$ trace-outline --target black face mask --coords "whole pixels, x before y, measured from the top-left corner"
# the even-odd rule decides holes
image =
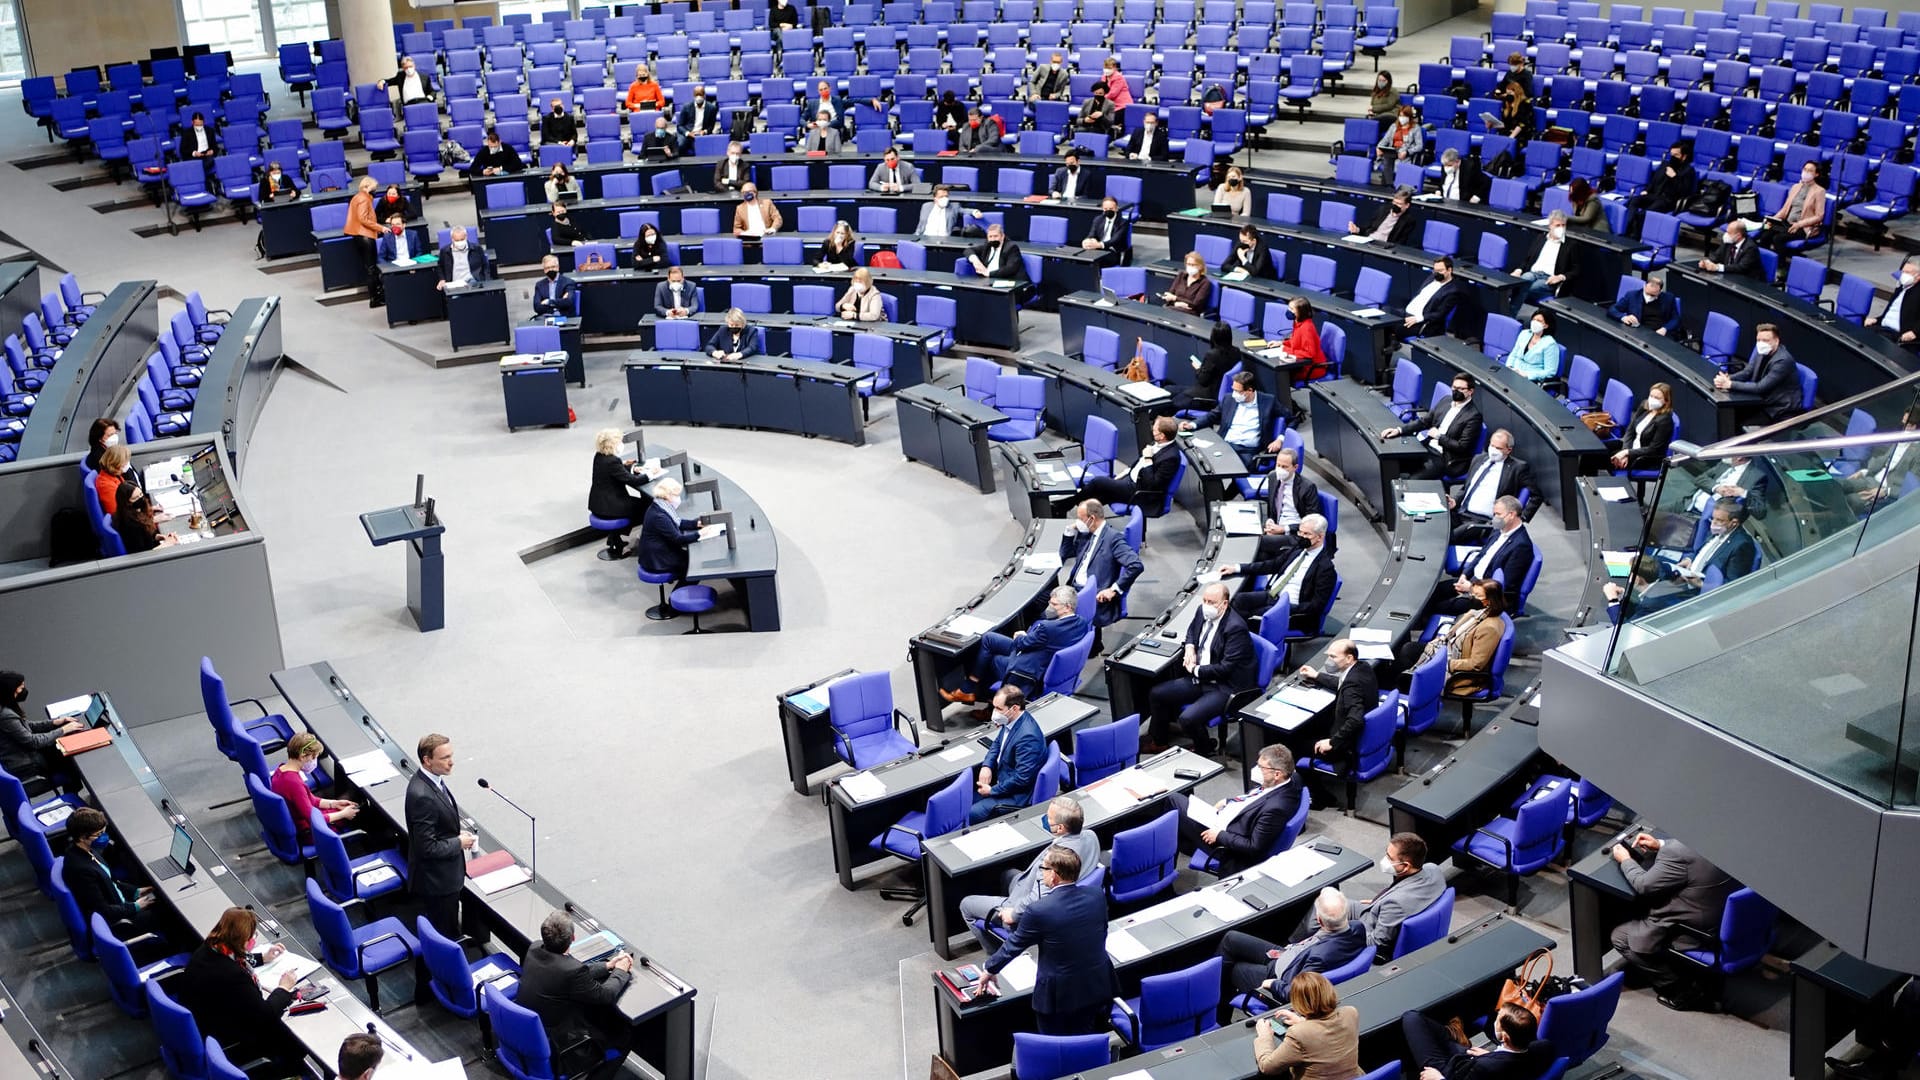
[[[1432,275],[1435,282],[1445,283],[1448,279],[1447,275],[1441,272],[1436,272]]]
[[[558,270],[549,270],[544,273],[548,281],[552,281],[556,280],[558,275]]]
[[[1242,180],[1238,178],[1229,178],[1227,182],[1231,187],[1238,188],[1242,186]]]
[[[1454,389],[1451,395],[1453,401],[1457,403],[1464,403],[1467,399],[1467,392],[1458,389]]]

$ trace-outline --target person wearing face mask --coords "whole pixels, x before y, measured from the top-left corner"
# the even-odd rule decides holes
[[[1097,189],[1093,171],[1083,167],[1080,154],[1074,149],[1069,149],[1065,155],[1063,165],[1053,171],[1049,186],[1049,197],[1069,200],[1090,197]]]
[[[858,238],[852,228],[845,220],[839,220],[822,245],[821,256],[818,265],[835,272],[841,272],[860,263]]]
[[[1109,1029],[1112,1000],[1120,988],[1107,950],[1108,908],[1104,890],[1080,884],[1091,870],[1072,849],[1056,843],[1043,854],[1042,885],[1051,891],[1027,907],[1007,938],[984,963],[986,974],[980,983],[982,991],[995,997],[1002,992],[996,975],[1029,949],[1036,949],[1032,1004],[1037,1032],[1048,1035],[1104,1034]]]
[[[1373,168],[1375,184],[1385,186],[1393,177],[1395,164],[1416,160],[1424,145],[1424,130],[1417,121],[1412,106],[1401,106],[1376,145],[1375,163]]]
[[[1077,613],[1078,591],[1062,584],[1050,590],[1044,616],[1011,636],[992,631],[982,636],[964,681],[958,689],[940,689],[941,697],[949,703],[975,704],[983,686],[1004,682],[1037,692],[1041,686],[1046,669],[1054,654],[1075,644],[1092,629],[1091,624]]]
[[[1480,117],[1492,133],[1503,135],[1514,139],[1517,147],[1523,148],[1533,133],[1535,111],[1529,90],[1521,83],[1510,81],[1495,95],[1502,100],[1499,113],[1485,113]]]
[[[1460,572],[1455,579],[1443,580],[1435,587],[1429,610],[1435,614],[1459,616],[1484,605],[1473,596],[1474,582],[1493,579],[1497,570],[1501,580],[1515,583],[1516,587],[1523,582],[1533,563],[1535,550],[1523,518],[1522,506],[1517,497],[1504,495],[1494,500],[1491,522],[1492,530],[1478,548],[1465,553],[1459,562]]]
[[[1321,337],[1310,301],[1304,295],[1288,300],[1289,315],[1292,321],[1292,329],[1280,347],[1283,360],[1295,366],[1289,381],[1299,387],[1328,375],[1328,363],[1322,347]]]
[[[1120,62],[1118,56],[1109,56],[1102,63],[1102,72],[1099,85],[1103,86],[1108,103],[1116,111],[1124,110],[1135,103],[1135,98],[1131,91],[1130,83],[1120,70]]]
[[[576,285],[571,279],[559,273],[558,259],[551,254],[541,259],[542,278],[533,285],[533,311],[538,316],[560,315],[569,317],[575,313],[577,306]]]
[[[1222,576],[1266,577],[1264,587],[1243,589],[1233,600],[1234,609],[1247,619],[1263,618],[1284,598],[1289,602],[1288,629],[1311,634],[1321,624],[1323,613],[1332,602],[1338,582],[1333,553],[1326,547],[1327,519],[1317,512],[1303,516],[1291,537],[1275,538],[1276,555],[1241,564],[1224,564],[1219,568]]]
[[[1099,834],[1083,829],[1084,812],[1078,800],[1062,794],[1049,802],[1044,821],[1053,843],[1040,851],[1023,872],[1006,871],[1003,895],[970,895],[962,898],[959,907],[960,914],[987,953],[993,953],[1027,908],[1054,890],[1042,882],[1047,853],[1055,845],[1072,850],[1089,871],[1100,864],[1101,851]]]
[[[1707,515],[1714,500],[1728,498],[1738,500],[1756,518],[1764,517],[1769,503],[1777,488],[1776,479],[1768,459],[1734,454],[1722,466],[1695,478],[1695,484],[1701,488],[1689,502],[1689,511],[1703,516]]]
[[[1418,290],[1407,306],[1401,332],[1407,336],[1439,336],[1447,333],[1449,322],[1453,320],[1456,312],[1465,310],[1466,321],[1472,323],[1473,306],[1464,285],[1455,276],[1453,259],[1449,256],[1439,256],[1433,262],[1433,277]]]
[[[1363,226],[1351,221],[1347,225],[1349,235],[1363,235],[1376,242],[1406,244],[1417,240],[1420,216],[1412,204],[1412,188],[1402,187],[1396,190],[1388,203]]]
[[[1913,479],[1920,476],[1920,446],[1912,442],[1896,442],[1875,449],[1858,470],[1840,480],[1857,512],[1866,513],[1881,501],[1900,497],[1909,482],[1920,482]],[[1920,404],[1908,406],[1902,417],[1902,430],[1908,432],[1920,431]]]
[[[1101,200],[1101,214],[1095,218],[1080,246],[1084,250],[1104,252],[1098,263],[1102,266],[1123,264],[1130,250],[1131,224],[1126,216],[1121,213],[1118,201],[1110,195]]]
[[[643,138],[639,150],[643,157],[670,159],[677,156],[682,141],[679,133],[675,131],[668,116],[663,112],[655,115],[652,129]]]
[[[1257,786],[1243,794],[1214,803],[1205,823],[1189,813],[1190,799],[1186,793],[1174,792],[1168,797],[1179,814],[1179,848],[1183,853],[1204,850],[1220,862],[1216,873],[1223,878],[1233,876],[1264,860],[1298,808],[1306,785],[1296,782],[1293,754],[1283,745],[1275,742],[1259,751],[1252,774]]]
[[[682,581],[688,570],[690,559],[687,549],[699,539],[701,520],[694,518],[681,518],[676,514],[683,500],[684,488],[678,479],[668,476],[655,482],[652,489],[652,502],[646,510],[638,544],[639,567],[653,573],[672,574]]]
[[[1447,148],[1441,155],[1442,176],[1440,182],[1439,193],[1443,201],[1476,204],[1481,202],[1486,186],[1484,176],[1476,159],[1462,157],[1457,149]]]
[[[1369,900],[1356,904],[1352,917],[1366,927],[1370,940],[1377,950],[1377,961],[1391,957],[1402,924],[1406,918],[1425,910],[1444,893],[1447,883],[1440,867],[1428,861],[1428,845],[1417,832],[1400,832],[1390,835],[1384,855],[1376,867],[1391,878],[1390,884]]]
[[[1244,175],[1238,166],[1230,166],[1225,172],[1221,183],[1212,189],[1211,206],[1215,208],[1226,208],[1233,216],[1240,217],[1248,216],[1251,211],[1251,193],[1245,184]]]
[[[1902,265],[1893,293],[1878,315],[1870,315],[1864,319],[1864,325],[1877,328],[1907,349],[1920,349],[1920,287],[1920,259],[1909,258]]]
[[[1239,453],[1243,461],[1250,463],[1261,454],[1275,452],[1282,446],[1279,438],[1269,440],[1267,433],[1273,431],[1274,395],[1257,390],[1257,380],[1252,372],[1244,370],[1233,376],[1231,393],[1199,418],[1180,421],[1180,430],[1187,431],[1205,427],[1216,427],[1223,439]]]
[[[413,57],[407,56],[402,58],[401,65],[394,75],[377,83],[379,88],[388,91],[394,105],[395,116],[400,115],[406,105],[426,101],[431,101],[434,95],[434,86],[431,76],[426,72],[419,69]]]
[[[1611,625],[1619,625],[1624,609],[1637,617],[1663,609],[1694,595],[1693,591],[1679,586],[1675,581],[1663,580],[1666,571],[1658,559],[1651,555],[1640,555],[1633,560],[1628,583],[1625,587],[1611,581],[1603,583],[1603,592],[1607,600],[1607,616]]]
[[[742,200],[736,207],[733,224],[733,235],[742,238],[757,238],[779,232],[784,219],[773,199],[759,199],[756,185],[750,182],[743,185],[741,192]]]
[[[933,190],[933,198],[922,206],[914,239],[919,240],[929,237],[957,237],[966,233],[969,216],[976,220],[980,218],[980,210],[964,211],[951,202],[949,189],[944,185],[938,185]]]
[[[1302,976],[1325,977],[1323,973],[1340,969],[1369,950],[1365,929],[1352,918],[1351,902],[1336,887],[1326,886],[1317,894],[1310,919],[1311,931],[1282,950],[1277,943],[1240,931],[1226,932],[1217,951],[1224,960],[1222,975],[1221,1012],[1225,1014],[1227,1000],[1235,994],[1263,993],[1278,1001],[1288,1000]]]
[[[1670,149],[1666,159],[1653,173],[1642,191],[1628,199],[1629,215],[1625,235],[1637,237],[1640,233],[1647,212],[1673,213],[1687,205],[1697,184],[1697,174],[1690,161],[1691,149],[1689,144],[1676,142]]]
[[[102,512],[110,516],[117,510],[117,501],[123,491],[138,490],[141,480],[136,471],[131,468],[130,448],[123,443],[105,448],[101,455],[101,467],[95,475],[95,491],[100,503]]]
[[[739,361],[749,354],[758,351],[755,335],[748,326],[745,314],[739,307],[728,309],[723,325],[717,329],[706,344],[708,354],[718,360]]]
[[[1170,745],[1175,722],[1192,742],[1194,753],[1210,757],[1216,750],[1208,722],[1221,714],[1232,696],[1257,687],[1256,658],[1246,620],[1230,606],[1228,587],[1216,581],[1203,590],[1200,607],[1194,614],[1187,629],[1181,662],[1170,677],[1156,684],[1150,692],[1148,737],[1142,751],[1153,754]]]
[[[485,135],[482,148],[473,158],[470,171],[483,176],[521,173],[525,168],[525,164],[514,147],[504,145],[497,131],[489,129]]]
[[[555,245],[577,247],[589,242],[589,237],[571,218],[567,203],[555,201],[550,208],[550,220],[548,229],[550,242]]]
[[[625,106],[628,112],[635,113],[650,109],[662,109],[666,107],[666,99],[660,84],[653,78],[647,65],[643,63],[636,65],[634,77],[629,87],[625,100]]]
[[[1718,499],[1713,505],[1698,543],[1677,565],[1676,574],[1689,585],[1698,589],[1709,570],[1717,570],[1723,582],[1729,582],[1752,572],[1758,562],[1758,547],[1752,535],[1743,527],[1748,515],[1745,506],[1733,499]]]
[[[101,454],[109,447],[119,445],[122,437],[120,425],[111,418],[97,418],[90,426],[88,436],[89,450],[83,465],[88,472],[99,472]]]
[[[1494,504],[1501,497],[1517,498],[1522,491],[1531,491],[1537,488],[1530,464],[1513,455],[1513,435],[1505,429],[1497,429],[1488,437],[1487,451],[1472,458],[1459,487],[1460,495],[1447,495],[1448,508],[1453,512],[1452,544],[1469,545],[1481,543],[1491,533]]]
[[[1029,805],[1037,777],[1047,755],[1047,743],[1038,723],[1025,711],[1026,695],[1018,686],[1003,685],[994,695],[991,707],[993,734],[986,756],[976,775],[975,794],[969,812],[969,823],[976,825],[996,816],[1012,813]]]
[[[1727,224],[1721,242],[1710,257],[1699,260],[1696,265],[1701,270],[1759,281],[1764,280],[1764,269],[1759,258],[1759,245],[1749,238],[1747,228],[1743,221],[1736,219]]]
[[[874,286],[870,269],[860,266],[854,272],[848,288],[836,305],[836,313],[840,318],[860,322],[877,322],[884,320],[884,309],[881,293]]]
[[[1780,341],[1778,327],[1770,323],[1762,323],[1755,328],[1756,341],[1752,356],[1737,370],[1717,374],[1714,378],[1715,389],[1756,396],[1760,399],[1759,413],[1769,422],[1779,422],[1799,413],[1801,398],[1795,359]]]
[[[388,216],[386,223],[386,230],[377,241],[378,258],[382,263],[395,264],[410,264],[413,253],[402,215],[395,213]]]
[[[739,142],[730,142],[725,157],[714,166],[713,186],[716,191],[726,192],[739,191],[750,181],[750,172],[744,158],[743,148]]]
[[[203,1036],[220,1042],[234,1062],[263,1057],[273,1062],[271,1076],[303,1075],[304,1051],[280,1020],[293,1001],[299,973],[291,967],[281,973],[277,985],[264,995],[248,958],[258,950],[256,914],[247,908],[231,907],[224,912],[177,977],[168,984],[168,990],[178,1004],[192,1014]],[[260,954],[264,963],[278,958],[286,949],[276,942]]]
[[[89,806],[76,809],[66,822],[67,842],[63,875],[84,920],[90,921],[93,915],[100,914],[123,940],[144,934],[162,932],[166,925],[152,888],[122,874],[103,856],[108,846],[106,814]]]
[[[618,429],[606,428],[596,434],[588,503],[589,515],[605,519],[643,522],[653,498],[642,485],[661,474],[650,472],[621,456],[622,436]],[[609,561],[625,558],[631,550],[624,531],[610,531],[607,537],[607,548],[599,557]]]
[[[1798,180],[1789,190],[1781,207],[1763,220],[1760,241],[1780,256],[1777,284],[1784,284],[1788,260],[1794,252],[1787,246],[1790,242],[1811,243],[1819,237],[1824,227],[1828,194],[1827,189],[1819,183],[1820,170],[1818,162],[1810,161],[1804,164]]]
[[[837,91],[828,81],[822,80],[816,85],[816,97],[810,104],[810,111],[816,113],[823,109],[829,112],[832,124],[841,129],[843,135],[850,139],[852,120],[851,113],[852,103],[846,95]]]
[[[1050,101],[1068,101],[1070,94],[1070,76],[1063,62],[1063,55],[1057,51],[1052,53],[1046,66],[1036,66],[1028,81],[1028,98],[1029,102]]]
[[[1630,289],[1617,298],[1610,311],[1613,316],[1626,325],[1650,329],[1662,336],[1671,336],[1679,329],[1680,313],[1677,302],[1665,293],[1663,279],[1649,276],[1639,289]]]
[[[25,716],[28,691],[25,675],[14,671],[0,671],[0,766],[24,784],[29,795],[34,796],[52,790],[61,776],[64,758],[58,754],[56,744],[59,737],[85,730],[85,723],[76,715],[47,719]]]
[[[1164,305],[1172,309],[1193,314],[1199,314],[1205,311],[1212,296],[1213,284],[1207,275],[1205,261],[1198,252],[1188,252],[1183,261],[1183,273],[1179,274],[1159,296]]]
[[[1297,671],[1301,678],[1321,688],[1334,691],[1336,695],[1332,717],[1305,725],[1296,731],[1294,738],[1301,741],[1321,735],[1312,745],[1312,753],[1322,759],[1343,768],[1351,766],[1365,723],[1366,712],[1378,707],[1379,690],[1374,665],[1360,663],[1356,644],[1351,639],[1341,638],[1330,643],[1327,650],[1324,671],[1305,664]]]
[[[632,264],[635,270],[657,273],[665,271],[670,262],[668,250],[661,234],[653,223],[644,223],[634,241],[632,252]]]
[[[1150,442],[1143,448],[1139,457],[1131,466],[1116,470],[1114,476],[1090,476],[1085,479],[1079,491],[1080,497],[1097,499],[1107,503],[1142,504],[1163,497],[1172,481],[1180,461],[1180,454],[1172,442],[1179,424],[1173,417],[1163,416],[1153,420]]]
[[[561,99],[556,97],[549,101],[549,111],[542,116],[540,126],[542,144],[562,145],[576,143],[578,136],[578,126],[570,110],[565,107]]]
[[[1530,99],[1534,94],[1533,74],[1528,70],[1524,52],[1514,51],[1507,56],[1507,70],[1503,72],[1496,86],[1496,92],[1511,84],[1518,84]]]
[[[1376,74],[1368,105],[1368,118],[1380,121],[1386,121],[1396,116],[1401,107],[1398,94],[1394,87],[1391,72],[1381,71]]]
[[[1095,587],[1097,606],[1093,622],[1096,629],[1095,656],[1104,650],[1099,630],[1117,621],[1121,615],[1121,600],[1145,569],[1137,552],[1126,542],[1123,529],[1115,527],[1109,520],[1105,505],[1096,499],[1086,499],[1074,507],[1074,522],[1062,538],[1058,553],[1062,565],[1059,582],[1079,590],[1090,586]]]
[[[696,85],[691,99],[682,105],[678,113],[677,126],[683,140],[681,153],[693,153],[695,137],[718,133],[720,120],[718,108],[706,97],[704,85]]]
[[[294,179],[285,173],[279,161],[269,162],[267,173],[260,182],[256,194],[256,202],[262,204],[271,203],[277,200],[290,200],[297,199],[300,193]]]
[[[1006,238],[1004,228],[1000,223],[988,224],[985,241],[969,250],[967,258],[974,272],[980,277],[1014,282],[1017,290],[1024,292],[1029,285],[1025,264],[1018,245]]]
[[[841,148],[840,132],[835,124],[831,110],[823,108],[817,111],[812,125],[808,128],[801,147],[802,151],[811,154],[834,154],[839,152]]]
[[[1640,409],[1626,427],[1620,450],[1609,459],[1614,469],[1648,470],[1657,468],[1666,458],[1675,431],[1676,417],[1672,410],[1672,390],[1669,384],[1660,381],[1650,387]]]
[[[1573,246],[1566,242],[1567,216],[1562,210],[1554,210],[1548,217],[1548,228],[1539,238],[1537,246],[1511,271],[1512,276],[1529,282],[1521,301],[1525,304],[1539,304],[1550,298],[1570,294],[1578,275],[1580,262],[1575,256]]]
[[[1141,120],[1140,127],[1131,133],[1122,144],[1122,155],[1128,160],[1161,162],[1169,160],[1168,138],[1165,130],[1159,124],[1158,117],[1149,111]]]
[[[1320,504],[1320,492],[1299,466],[1298,456],[1293,448],[1282,446],[1275,455],[1273,470],[1266,484],[1266,519],[1255,556],[1262,560],[1276,558],[1302,545],[1299,530],[1306,516],[1314,513]]]
[[[1105,83],[1097,82],[1092,86],[1091,96],[1082,106],[1076,121],[1080,130],[1109,137],[1116,133],[1116,111],[1108,96],[1108,89]]]
[[[1500,1006],[1493,1020],[1493,1042],[1490,1047],[1465,1048],[1455,1041],[1447,1026],[1416,1011],[1409,1011],[1401,1016],[1403,1035],[1408,1048],[1408,1059],[1418,1071],[1416,1080],[1536,1080],[1547,1072],[1558,1057],[1549,1040],[1537,1038],[1538,1019],[1523,1006],[1512,1002]]]
[[[358,183],[356,194],[350,199],[348,215],[343,230],[350,237],[362,260],[371,308],[380,308],[385,304],[383,282],[379,272],[377,242],[381,232],[375,208],[375,191],[378,183],[370,176],[363,176]]]
[[[1470,374],[1462,371],[1453,377],[1451,398],[1438,409],[1428,411],[1410,425],[1382,429],[1381,436],[1389,439],[1412,434],[1425,442],[1432,459],[1419,475],[1420,479],[1438,479],[1465,474],[1483,428],[1482,415],[1471,400],[1478,381]]]
[[[966,121],[958,130],[956,136],[956,148],[961,154],[973,155],[998,152],[1004,148],[1001,138],[1004,134],[997,117],[983,113],[979,106],[971,106],[967,112]]]
[[[768,13],[768,28],[775,32],[775,41],[779,40],[779,30],[798,28],[799,18],[798,11],[784,0],[775,0]]]
[[[357,817],[358,806],[350,800],[316,798],[309,786],[324,747],[317,737],[307,732],[298,732],[286,742],[287,760],[275,769],[271,775],[270,788],[286,802],[301,842],[308,843],[311,835],[310,812],[317,808],[323,813],[330,826]]]
[[[135,489],[123,493],[112,519],[114,529],[120,537],[127,554],[136,554],[177,543],[178,537],[171,534],[160,534],[159,522],[166,519],[165,515],[157,515],[153,502],[146,492]]]
[[[1484,689],[1490,684],[1492,663],[1500,641],[1509,624],[1506,614],[1505,591],[1498,582],[1488,580],[1474,582],[1471,593],[1477,605],[1445,625],[1425,644],[1410,640],[1401,646],[1397,659],[1403,690],[1410,689],[1411,672],[1437,655],[1445,655],[1444,693],[1451,695],[1464,695]]]
[[[666,280],[655,286],[654,313],[662,319],[682,319],[701,313],[704,308],[701,292],[691,283],[687,281],[681,267],[674,265],[668,267]]]
[[[1540,309],[1534,312],[1528,323],[1516,337],[1504,361],[1508,367],[1536,382],[1557,379],[1561,373],[1564,350],[1552,335],[1552,317],[1546,310]]]
[[[901,159],[896,148],[888,147],[880,164],[876,166],[869,180],[868,190],[883,194],[901,194],[911,189],[918,181],[918,172],[912,164]]]
[[[180,151],[184,156],[209,163],[218,152],[213,129],[207,125],[204,115],[197,112],[192,115],[190,124],[184,132],[180,144]]]
[[[573,178],[564,164],[556,163],[550,170],[549,176],[544,186],[546,201],[550,204],[560,203],[564,199],[577,198],[579,194],[578,188]]]
[[[1229,371],[1243,362],[1244,354],[1235,344],[1234,329],[1228,324],[1216,321],[1210,334],[1208,351],[1202,359],[1189,359],[1195,373],[1193,385],[1174,390],[1174,409],[1202,411],[1213,407],[1221,395],[1231,393],[1225,382]]]
[[[1276,278],[1274,263],[1268,247],[1257,229],[1252,224],[1242,225],[1234,245],[1220,266],[1221,274],[1231,276],[1237,272],[1246,277],[1269,279]]]

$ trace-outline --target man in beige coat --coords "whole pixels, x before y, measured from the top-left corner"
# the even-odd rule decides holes
[[[755,239],[778,232],[783,224],[781,214],[772,199],[758,199],[757,186],[748,182],[741,189],[742,200],[736,207],[733,223],[733,236]]]

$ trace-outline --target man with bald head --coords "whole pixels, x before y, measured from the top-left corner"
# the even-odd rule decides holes
[[[457,226],[450,231],[448,244],[440,249],[438,263],[439,281],[436,287],[443,291],[450,287],[461,288],[486,280],[485,258],[479,246],[470,243],[466,228]]]
[[[1359,662],[1357,646],[1350,638],[1331,641],[1326,654],[1326,669],[1320,670],[1304,664],[1298,672],[1305,679],[1336,694],[1331,720],[1305,725],[1295,733],[1297,737],[1308,738],[1319,736],[1310,749],[1315,756],[1341,767],[1349,766],[1353,761],[1365,724],[1366,714],[1379,705],[1378,681],[1373,666]]]
[[[1222,713],[1232,694],[1254,688],[1257,683],[1256,656],[1247,623],[1231,606],[1228,587],[1217,582],[1205,587],[1200,608],[1194,615],[1187,630],[1181,664],[1175,676],[1154,686],[1150,694],[1150,723],[1148,740],[1142,752],[1157,753],[1169,746],[1175,720],[1193,741],[1195,752],[1211,756],[1216,749],[1208,723]]]

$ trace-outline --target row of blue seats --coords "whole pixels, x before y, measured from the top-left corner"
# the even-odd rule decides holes
[[[64,274],[55,290],[41,296],[37,310],[27,313],[17,331],[7,331],[4,340],[4,364],[0,366],[0,464],[15,459],[18,444],[45,381],[75,332],[90,318],[104,293],[83,291],[73,273]]]
[[[1632,70],[1644,81],[1669,74],[1691,83],[1703,83],[1726,64],[1793,67],[1796,84],[1804,86],[1811,72],[1830,68],[1850,78],[1883,74],[1897,82],[1911,78],[1911,54],[1916,47],[1899,41],[1879,42],[1860,40],[1859,28],[1823,27],[1798,37],[1775,33],[1756,34],[1751,41],[1741,41],[1735,31],[1709,31],[1700,39],[1676,40],[1664,46],[1633,42],[1575,43],[1499,38],[1456,37],[1443,60],[1453,66],[1456,81],[1475,67],[1488,62],[1504,67],[1516,53],[1529,58],[1537,72],[1554,75],[1578,70],[1593,79],[1609,78],[1617,70]]]

